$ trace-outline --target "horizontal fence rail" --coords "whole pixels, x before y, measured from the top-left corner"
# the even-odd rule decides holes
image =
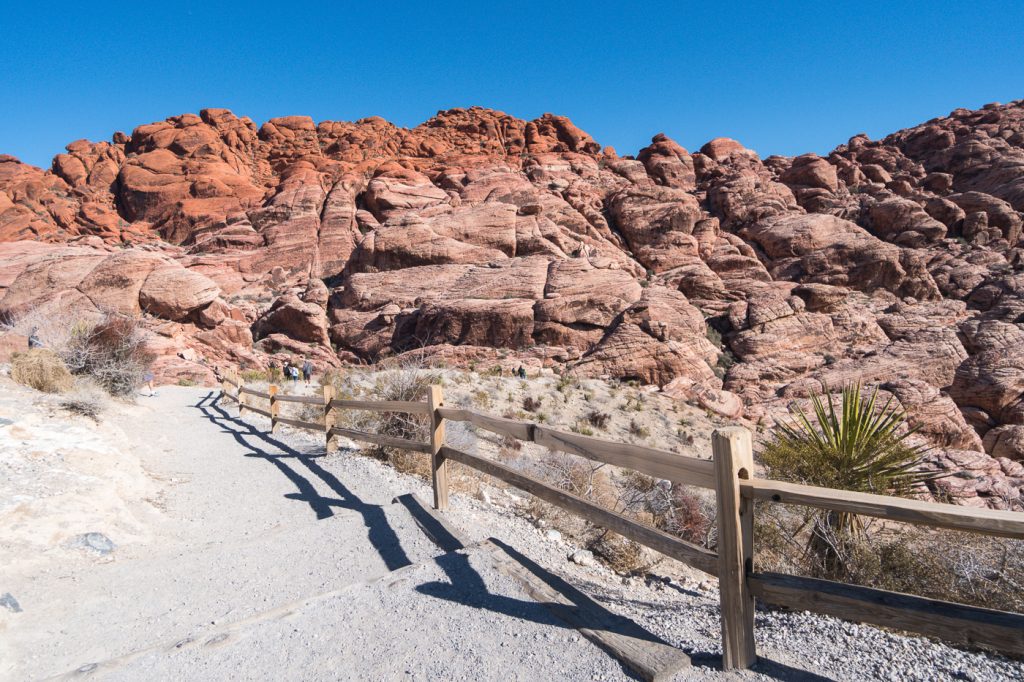
[[[893,521],[1024,540],[1024,513],[974,508],[754,478],[750,432],[738,426],[716,430],[712,436],[713,459],[705,460],[655,448],[607,441],[526,422],[444,405],[441,387],[431,386],[424,401],[373,401],[336,399],[332,385],[324,386],[322,396],[284,395],[272,384],[266,392],[246,387],[236,372],[222,373],[222,395],[238,405],[240,415],[247,410],[270,418],[272,432],[279,424],[324,434],[328,452],[336,436],[430,456],[435,508],[444,512],[448,506],[448,461],[453,461],[494,478],[719,579],[724,669],[748,668],[757,660],[754,645],[754,598],[779,607],[807,611],[915,632],[951,641],[988,647],[1024,656],[1024,615],[824,580],[753,571],[754,502],[782,503],[875,517]],[[714,490],[717,504],[718,553],[693,544],[490,459],[444,445],[446,421],[467,422],[484,431],[681,484]],[[365,410],[426,416],[429,443],[337,426],[337,410]],[[323,412],[324,424],[280,417],[280,402],[319,406]],[[269,402],[269,409],[252,405],[253,398]]]
[[[559,451],[584,457],[591,460],[638,471],[657,478],[714,489],[714,468],[712,462],[644,446],[611,442],[545,427],[538,424],[487,415],[464,409],[441,408],[437,411],[445,419],[468,422],[479,428],[507,437],[534,443]]]
[[[1024,540],[1024,513],[989,509],[981,509],[866,493],[831,489],[764,479],[753,479],[740,484],[742,494],[749,498],[851,513],[919,525],[925,525]]]
[[[1014,654],[1024,654],[1024,615],[971,606],[825,580],[771,573],[755,574],[748,577],[753,594],[768,603],[800,611],[809,611],[918,633],[965,644],[986,646]]]
[[[603,527],[712,575],[718,574],[718,558],[715,553],[617,513],[491,460],[443,446],[440,453],[445,457],[515,486],[545,501],[567,510],[599,526]]]

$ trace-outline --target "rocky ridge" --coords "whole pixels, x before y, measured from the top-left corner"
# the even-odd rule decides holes
[[[659,385],[671,395],[754,425],[769,426],[790,404],[851,380],[879,385],[908,411],[934,467],[957,472],[937,485],[964,504],[1019,507],[1024,479],[1024,279],[1024,102],[957,111],[874,142],[859,134],[827,155],[762,158],[733,140],[718,137],[692,153],[660,133],[633,158],[603,147],[565,118],[548,114],[531,122],[482,108],[448,110],[409,130],[377,118],[316,124],[306,116],[273,119],[261,125],[214,108],[114,134],[110,142],[74,141],[46,171],[0,156],[0,314],[16,318],[30,311],[113,309],[146,314],[162,375],[209,377],[209,362],[261,367],[274,352],[309,353],[321,367],[381,359],[412,352],[459,364],[544,367]]]

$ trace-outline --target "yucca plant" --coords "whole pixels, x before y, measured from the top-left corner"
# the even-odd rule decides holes
[[[794,409],[794,420],[790,423],[780,423],[763,450],[762,460],[772,477],[825,487],[881,494],[905,495],[938,476],[935,472],[923,470],[920,465],[927,448],[908,441],[914,430],[902,428],[906,420],[906,413],[892,404],[892,398],[879,407],[877,387],[869,397],[864,397],[859,383],[842,388],[840,409],[826,386],[824,399],[818,395],[812,395],[813,419],[800,408]],[[808,548],[821,562],[826,574],[843,575],[848,551],[865,531],[860,517],[846,512],[824,511],[815,513]]]

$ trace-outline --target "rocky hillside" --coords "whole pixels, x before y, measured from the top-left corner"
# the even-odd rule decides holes
[[[554,367],[586,376],[638,380],[731,418],[768,426],[791,402],[852,380],[880,385],[909,411],[935,467],[960,472],[938,484],[966,504],[1019,506],[1024,482],[1024,293],[1024,101],[949,114],[875,142],[859,134],[827,156],[760,157],[734,140],[717,138],[693,154],[662,134],[632,158],[603,147],[563,117],[548,115],[529,122],[483,108],[449,110],[410,130],[378,118],[317,124],[307,117],[274,118],[260,127],[223,109],[183,115],[113,135],[111,142],[74,141],[46,171],[0,156],[0,313],[12,317],[71,310],[80,315],[103,308],[146,313],[163,373],[207,375],[207,361],[263,366],[274,352],[311,353],[321,366],[373,361],[417,350],[455,364]]]

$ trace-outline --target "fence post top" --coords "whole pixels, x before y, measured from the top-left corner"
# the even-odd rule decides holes
[[[712,440],[722,439],[732,442],[745,442],[750,443],[752,439],[752,435],[749,429],[741,426],[729,426],[716,429],[712,432]]]

